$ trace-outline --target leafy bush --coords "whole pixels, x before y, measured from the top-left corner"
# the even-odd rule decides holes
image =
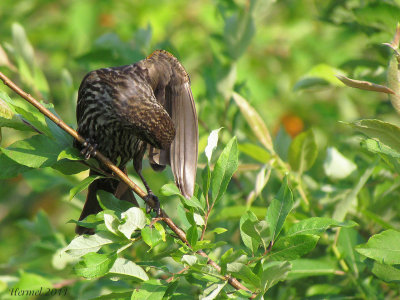
[[[398,285],[400,278],[399,186],[400,130],[397,112],[399,107],[399,28],[390,43],[400,14],[400,5],[394,1],[326,1],[319,3],[304,1],[216,1],[215,6],[209,3],[177,1],[172,3],[114,4],[73,1],[69,4],[38,1],[36,5],[18,4],[6,0],[3,4],[0,57],[0,69],[68,123],[73,124],[77,85],[85,72],[98,67],[133,63],[158,48],[168,49],[179,57],[190,73],[199,117],[200,151],[195,194],[190,200],[180,195],[168,172],[152,176],[149,168],[143,171],[170,217],[184,232],[185,239],[167,222],[101,191],[98,196],[103,211],[84,220],[85,225],[96,228],[93,236],[73,236],[73,227],[84,198],[84,190],[95,179],[88,176],[88,166],[97,166],[94,159],[85,164],[72,146],[72,138],[36,109],[4,86],[0,86],[0,126],[3,134],[0,161],[1,194],[0,293],[2,299],[45,293],[55,298],[88,299],[197,299],[254,298],[258,299],[325,298],[397,299],[400,295]],[[42,12],[52,8],[52,13],[43,18]],[[28,21],[15,24],[16,18]],[[131,178],[138,180],[130,168]]]

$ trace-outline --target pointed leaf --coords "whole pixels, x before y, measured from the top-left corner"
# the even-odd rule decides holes
[[[393,124],[374,119],[366,119],[358,121],[348,124],[355,129],[361,132],[369,137],[377,140],[395,150],[400,152],[400,128]]]
[[[165,283],[160,280],[152,279],[149,280],[141,284],[140,289],[135,289],[131,297],[131,300],[162,300],[164,295],[167,291],[168,287]]]
[[[96,252],[103,246],[120,240],[116,238],[110,233],[108,234],[103,232],[101,233],[97,233],[93,235],[83,235],[75,237],[71,242],[64,250],[66,252],[71,255],[76,257],[80,257],[88,253],[92,252]]]
[[[143,229],[146,224],[146,217],[144,213],[140,208],[136,207],[131,207],[126,211],[121,213],[121,219],[126,222],[118,226],[118,230],[122,233],[124,234],[127,239],[130,239],[133,232],[138,229]]]
[[[390,229],[378,234],[374,235],[370,238],[366,244],[360,245],[356,247],[356,251],[364,255],[381,263],[386,264],[400,264],[400,242],[400,231]]]
[[[50,166],[54,164],[57,160],[57,158],[62,149],[58,144],[51,139],[43,135],[35,135],[31,137],[24,140],[20,140],[14,143],[6,148],[2,148],[1,151],[10,158],[20,164],[24,165],[28,167],[37,168],[41,168]]]
[[[69,195],[69,200],[72,200],[75,196],[78,193],[88,188],[89,185],[95,180],[101,177],[99,176],[89,176],[86,178],[73,188],[70,190]]]
[[[270,153],[274,153],[272,140],[268,129],[262,119],[257,112],[243,97],[238,94],[234,92],[233,94],[233,98],[237,105],[238,105],[241,112],[255,135],[261,143]]]
[[[214,203],[220,200],[224,194],[230,181],[232,176],[236,170],[238,166],[238,157],[237,140],[235,136],[228,143],[221,154],[216,163],[211,177],[211,182],[212,196]]]
[[[263,271],[261,279],[261,289],[265,292],[280,281],[283,281],[288,275],[291,270],[292,266],[289,262],[286,261],[282,262],[278,262],[274,261],[272,262],[268,262],[263,264]]]
[[[83,256],[83,260],[76,264],[74,268],[76,274],[85,278],[90,279],[100,277],[105,275],[110,269],[114,263],[117,257],[116,255],[110,255],[95,253],[88,253]]]
[[[328,228],[333,227],[350,227],[357,226],[357,222],[349,221],[340,222],[330,218],[314,217],[310,217],[312,218],[305,219],[291,226],[286,233],[287,236],[301,234],[319,234],[325,232]]]
[[[295,236],[281,237],[274,245],[271,253],[268,257],[272,260],[277,260],[281,261],[286,260],[293,260],[298,258],[308,253],[313,249],[314,249],[319,239],[319,236],[313,235],[293,235]]]
[[[131,277],[145,281],[149,280],[149,278],[145,271],[144,272],[143,268],[137,265],[133,262],[124,258],[117,258],[112,266],[109,271],[109,274],[126,277]]]
[[[283,225],[287,216],[291,210],[293,206],[293,196],[291,191],[288,185],[288,180],[286,175],[283,181],[280,189],[278,193],[271,203],[267,211],[266,220],[269,225],[270,229],[270,234],[273,242],[275,241],[283,227]]]

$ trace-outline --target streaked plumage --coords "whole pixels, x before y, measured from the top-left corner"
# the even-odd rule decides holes
[[[171,165],[177,186],[185,197],[190,198],[193,194],[197,165],[198,141],[198,130],[196,110],[191,91],[189,78],[183,67],[175,57],[163,50],[157,50],[147,58],[131,65],[95,70],[86,75],[81,84],[78,95],[77,113],[78,131],[81,135],[97,145],[97,149],[114,163],[120,162],[118,166],[124,171],[127,162],[133,159],[135,169],[141,177],[141,166],[144,153],[149,145],[149,163],[155,171],[163,170],[167,164]],[[115,180],[109,179],[102,179],[92,183],[80,220],[93,213],[97,213],[100,209],[95,196],[98,189],[103,189],[115,194],[119,183]],[[118,196],[120,199],[135,202],[133,195],[129,190]],[[85,228],[77,226],[76,232],[80,234],[89,232]]]

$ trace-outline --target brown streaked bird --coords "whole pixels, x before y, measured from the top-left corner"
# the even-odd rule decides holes
[[[167,164],[171,166],[176,184],[184,196],[189,198],[193,195],[197,166],[198,144],[198,126],[196,110],[190,86],[190,79],[180,62],[171,54],[163,50],[157,50],[145,59],[133,64],[119,67],[105,68],[90,72],[84,78],[80,86],[78,94],[77,112],[78,132],[88,141],[88,145],[84,148],[75,141],[75,147],[79,148],[87,160],[96,149],[103,154],[125,172],[127,163],[132,159],[135,170],[142,180],[148,192],[148,197],[155,197],[142,175],[142,162],[145,151],[149,148],[149,159],[151,167],[157,171],[163,170]],[[97,190],[104,190],[114,194],[117,198],[137,204],[136,200],[131,190],[127,188],[126,184],[110,178],[103,178],[94,181],[89,187],[85,204],[79,220],[83,220],[89,215],[101,211],[96,196]],[[92,229],[76,226],[76,234],[93,233]],[[96,175],[92,169],[89,174]]]

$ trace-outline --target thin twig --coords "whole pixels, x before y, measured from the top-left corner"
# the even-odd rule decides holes
[[[51,120],[58,126],[70,135],[80,143],[85,144],[86,140],[59,118],[52,113],[33,97],[29,94],[25,92],[0,71],[0,78],[4,84],[14,91],[24,99],[34,106],[43,114]],[[137,195],[143,199],[148,195],[137,185],[122,171],[106,157],[97,150],[94,157],[111,170],[118,178],[129,186]],[[178,237],[181,241],[191,248],[191,246],[187,240],[185,232],[176,225],[162,209],[160,218]],[[235,278],[230,275],[225,275],[224,278],[232,286],[237,290],[241,289],[250,292],[252,292],[243,285]],[[207,256],[208,255],[202,250],[198,250],[196,253],[208,259],[207,263],[215,268],[219,272],[221,272],[221,267]],[[155,208],[156,204],[150,196],[150,200],[149,203],[150,207]]]

